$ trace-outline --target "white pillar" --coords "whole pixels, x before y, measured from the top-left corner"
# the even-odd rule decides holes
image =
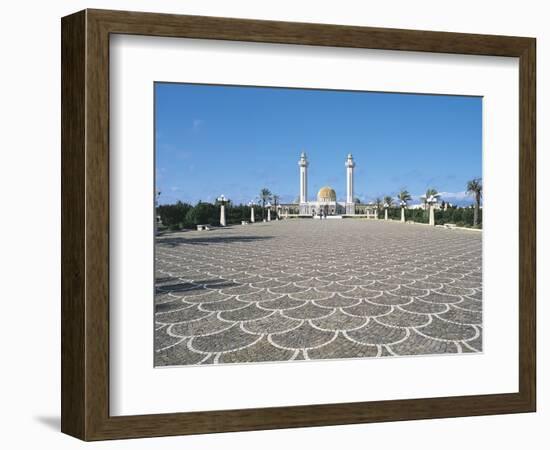
[[[271,221],[271,210],[272,209],[268,208],[267,215],[267,220],[268,222]]]
[[[375,218],[376,219],[380,218],[378,216],[378,208],[375,208],[375,214],[374,212]]]
[[[251,210],[251,215],[250,219],[251,223],[254,223],[255,221],[254,211],[254,207],[252,205]]]
[[[386,207],[384,210],[385,214],[384,215],[384,220],[388,220],[388,211]]]
[[[305,152],[302,152],[300,159],[298,163],[300,168],[300,190],[299,201],[301,205],[307,203],[307,171],[308,163],[307,158]],[[300,213],[304,214],[302,206]]]
[[[347,203],[352,203],[353,201],[353,166],[347,165],[346,164],[347,170]]]
[[[345,164],[347,175],[347,181],[346,185],[347,189],[346,204],[346,214],[355,214],[354,201],[354,170],[355,164],[353,160],[352,153],[348,154]]]
[[[401,222],[405,222],[405,209],[402,205],[401,210]]]
[[[429,203],[431,204],[428,204],[429,210],[429,224],[430,226],[434,226],[435,225],[434,208],[433,204]]]
[[[220,206],[220,225],[222,226],[226,226],[225,208],[225,205],[222,203]]]

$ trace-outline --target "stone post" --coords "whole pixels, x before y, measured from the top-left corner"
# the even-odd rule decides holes
[[[384,210],[385,215],[384,213],[384,220],[386,220],[387,222],[388,218],[388,211],[386,207]]]
[[[305,152],[302,152],[298,164],[300,168],[300,187],[299,204],[300,202],[299,210],[300,214],[307,214],[307,173],[308,163],[307,158]]]
[[[267,212],[267,221],[270,222],[271,220],[271,209],[269,208]]]
[[[225,208],[225,204],[221,204],[220,211],[220,225],[222,226],[226,226]]]
[[[431,203],[428,204],[429,210],[429,225],[431,226],[435,226],[435,220],[434,209],[434,205]]]
[[[401,222],[405,222],[405,207],[403,206],[401,206]]]
[[[220,225],[223,227],[227,226],[226,225],[225,206],[227,202],[227,200],[228,201],[223,194],[217,199],[220,205]]]
[[[354,191],[354,171],[355,163],[353,159],[351,152],[347,157],[345,164],[347,177],[346,184],[347,190],[346,195],[346,214],[355,214]]]
[[[250,222],[253,223],[255,222],[254,207],[254,202],[250,201],[248,204],[251,210],[250,215]]]

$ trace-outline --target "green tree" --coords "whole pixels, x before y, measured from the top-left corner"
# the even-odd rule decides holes
[[[473,207],[466,207],[468,208],[463,208],[463,219],[464,225],[468,225],[473,223],[474,219],[475,212],[475,208]]]
[[[426,212],[421,209],[415,209],[411,211],[411,218],[414,222],[423,223],[427,223],[428,221],[427,215],[424,213]]]
[[[404,209],[407,205],[408,201],[410,201],[412,198],[410,194],[406,189],[402,188],[397,196],[397,198],[399,201],[399,205],[401,209],[402,220],[404,221],[405,220]]]
[[[433,196],[435,196],[434,197],[439,195],[437,190],[434,188],[428,188],[424,196],[422,196],[425,209],[427,210],[428,199]]]
[[[384,199],[384,204],[387,205],[388,208],[391,208],[393,205],[393,198],[390,196],[385,196]]]
[[[377,197],[374,202],[375,205],[377,209],[379,215],[381,212],[383,207],[382,200],[378,197]]]
[[[463,213],[463,208],[454,208],[452,212],[452,222],[458,225],[459,223],[463,223],[464,222]]]
[[[475,178],[467,182],[466,191],[468,194],[473,196],[475,200],[475,208],[473,218],[473,225],[474,227],[478,225],[478,221],[480,208],[480,204],[482,195],[482,183],[480,178]]]
[[[401,189],[397,197],[399,201],[405,203],[405,206],[412,198],[409,192],[405,189]]]
[[[260,192],[260,198],[262,205],[262,219],[266,218],[265,217],[265,204],[271,200],[272,196],[272,194],[270,190],[266,188],[262,188]]]
[[[274,209],[276,218],[278,215],[278,210],[277,206],[279,205],[280,200],[280,196],[276,194],[273,194],[272,196]]]
[[[246,205],[240,204],[237,205],[231,204],[231,207],[227,209],[226,214],[226,220],[227,224],[238,224],[244,220],[249,220],[250,216],[250,207]]]
[[[203,202],[199,202],[197,205],[188,211],[185,218],[186,226],[195,226],[201,224],[219,224],[219,209],[214,205],[210,203]]]
[[[179,229],[185,225],[185,219],[186,215],[191,208],[192,210],[192,205],[179,201],[174,204],[162,205],[157,206],[157,215],[160,216],[163,225],[168,227],[172,229]]]

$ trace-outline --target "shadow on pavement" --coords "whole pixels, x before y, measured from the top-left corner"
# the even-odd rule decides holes
[[[171,247],[176,247],[180,245],[204,245],[224,243],[241,243],[272,239],[272,236],[213,236],[211,237],[169,237],[157,239],[156,243],[159,244]]]

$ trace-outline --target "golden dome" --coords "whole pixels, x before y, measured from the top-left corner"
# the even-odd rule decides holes
[[[321,188],[318,192],[317,197],[318,202],[335,202],[336,200],[336,194],[335,190],[328,186],[326,186]]]

